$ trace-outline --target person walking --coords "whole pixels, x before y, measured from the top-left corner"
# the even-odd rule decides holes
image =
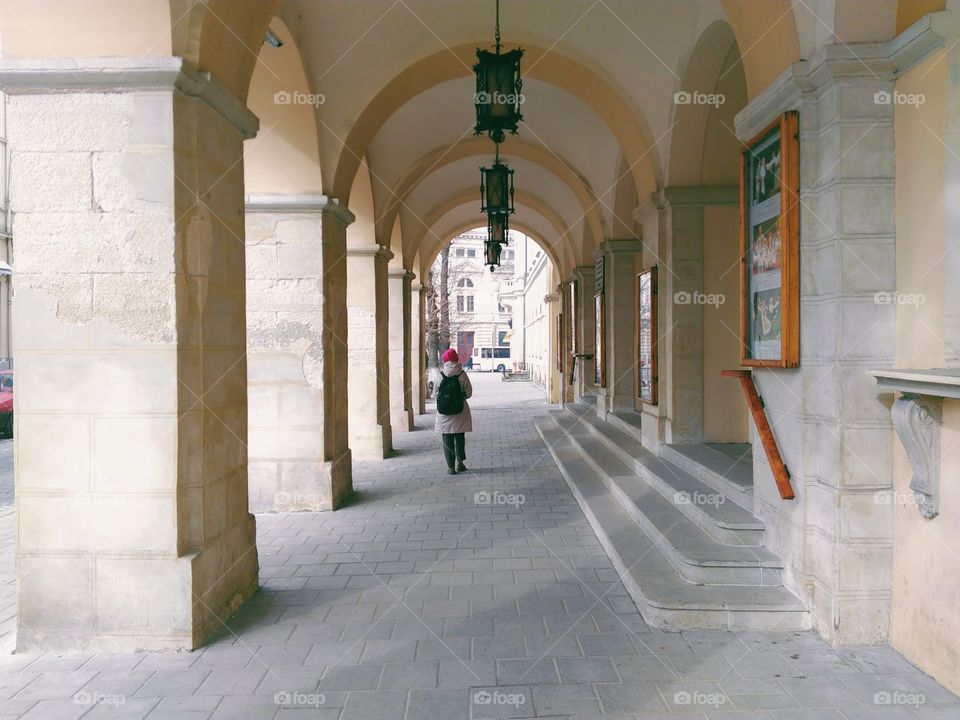
[[[437,414],[435,426],[437,432],[441,434],[444,454],[449,474],[466,471],[465,460],[465,432],[472,432],[472,418],[467,399],[472,396],[472,386],[469,378],[460,363],[456,349],[450,348],[442,355],[443,365],[440,384],[437,391]]]

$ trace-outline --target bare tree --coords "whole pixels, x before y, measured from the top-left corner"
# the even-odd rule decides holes
[[[450,298],[449,275],[449,264],[450,246],[446,245],[441,252],[440,259],[439,279],[436,289],[439,316],[438,325],[438,345],[441,353],[450,347]]]
[[[428,281],[425,293],[425,307],[426,313],[425,324],[427,364],[428,368],[439,368],[439,341],[437,292],[434,286],[434,273],[431,269],[428,274]]]

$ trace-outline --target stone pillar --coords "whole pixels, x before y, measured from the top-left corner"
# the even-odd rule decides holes
[[[250,507],[254,512],[333,509],[333,462],[326,459],[324,442],[323,347],[323,213],[335,213],[347,224],[353,217],[334,200],[325,196],[291,196],[257,195],[247,197],[246,214],[247,325],[248,373]]]
[[[635,406],[635,372],[636,354],[634,345],[636,254],[643,251],[642,243],[637,240],[610,240],[597,247],[596,254],[604,258],[604,285],[606,336],[606,387],[600,389],[597,410],[599,417],[605,417],[608,412],[633,411]]]
[[[373,245],[346,248],[348,284],[347,295],[349,372],[347,378],[349,386],[349,442],[353,455],[363,458],[386,458],[392,453],[392,435],[390,417],[389,332],[387,286],[387,263],[393,254],[383,246]]]
[[[704,441],[704,401],[705,383],[728,383],[718,375],[705,378],[704,348],[705,312],[714,326],[725,325],[729,332],[739,332],[737,321],[723,322],[717,319],[718,308],[704,303],[708,295],[707,283],[716,281],[717,277],[705,278],[705,212],[708,207],[736,206],[740,200],[737,186],[675,186],[666,188],[653,200],[667,226],[666,260],[663,271],[659,273],[660,300],[665,306],[665,330],[662,334],[662,341],[668,348],[666,372],[660,373],[663,396],[667,406],[665,422],[666,442],[671,443],[690,443]],[[738,266],[726,264],[726,273],[739,273]],[[733,308],[737,298],[724,298]],[[739,251],[731,248],[734,261]],[[731,367],[736,367],[738,360],[734,360]]]
[[[389,318],[389,365],[390,413],[391,429],[397,431],[409,431],[413,429],[413,413],[411,401],[411,341],[410,334],[411,312],[411,296],[410,287],[414,274],[402,268],[388,270]]]
[[[737,116],[737,135],[746,142],[785,110],[799,110],[801,189],[800,233],[801,281],[800,369],[753,371],[798,498],[781,502],[759,443],[754,446],[755,513],[767,523],[767,542],[785,561],[785,583],[808,600],[817,630],[833,644],[867,644],[885,641],[888,632],[891,578],[891,505],[876,502],[877,491],[888,491],[892,484],[892,436],[889,410],[876,396],[866,369],[891,366],[895,352],[895,305],[877,301],[876,294],[895,290],[894,160],[893,103],[881,101],[892,94],[897,61],[881,43],[861,46],[828,46],[781,77]]]
[[[595,346],[595,295],[596,283],[594,266],[578,266],[573,273],[573,277],[577,282],[577,310],[578,354],[592,356],[589,358],[581,357],[576,360],[574,391],[574,396],[577,401],[587,395],[595,395],[597,391],[595,384],[595,366],[594,362]]]
[[[347,228],[353,219],[352,214],[342,211],[322,213],[323,315],[322,347],[323,355],[324,461],[330,464],[331,488],[331,505],[336,510],[352,493],[352,454],[349,443],[349,425],[350,421],[348,399],[349,363],[347,340],[348,330],[347,251],[346,244]]]
[[[257,133],[257,120],[222,84],[175,57],[50,61],[4,61],[0,66],[0,86],[9,94],[12,200],[17,247],[13,329],[17,359],[16,466],[18,621],[19,651],[120,651],[195,648],[255,591],[259,580],[254,519],[247,507],[247,428],[242,141]]]
[[[548,340],[545,356],[546,371],[545,386],[548,403],[557,404],[561,403],[562,382],[563,378],[558,366],[557,347],[557,321],[560,312],[562,294],[556,290],[545,296],[547,330],[545,334]]]
[[[411,332],[412,384],[413,406],[415,414],[422,415],[426,413],[426,374],[425,339],[425,290],[421,284],[414,280],[411,284]]]
[[[574,392],[571,377],[573,359],[571,354],[570,315],[571,308],[569,295],[571,282],[563,282],[558,285],[558,310],[562,319],[561,338],[560,349],[561,357],[558,363],[561,375],[559,392],[561,404],[574,402]]]

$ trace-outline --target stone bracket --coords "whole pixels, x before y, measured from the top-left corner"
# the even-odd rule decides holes
[[[910,487],[914,493],[919,511],[924,518],[936,518],[939,513],[941,470],[940,458],[941,446],[942,403],[944,398],[960,399],[960,369],[901,370],[888,369],[867,371],[877,380],[878,390],[898,391],[902,394],[891,405],[891,415],[894,428],[904,447],[913,472]]]
[[[931,519],[939,515],[940,457],[940,435],[942,411],[942,398],[905,394],[893,402],[891,409],[893,425],[904,447],[913,471],[910,487],[913,491],[919,511],[923,517]]]

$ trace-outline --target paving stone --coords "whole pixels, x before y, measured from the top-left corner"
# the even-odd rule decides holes
[[[412,690],[409,695],[406,720],[466,720],[469,716],[468,696],[469,691],[465,689],[435,689],[433,690]]]

